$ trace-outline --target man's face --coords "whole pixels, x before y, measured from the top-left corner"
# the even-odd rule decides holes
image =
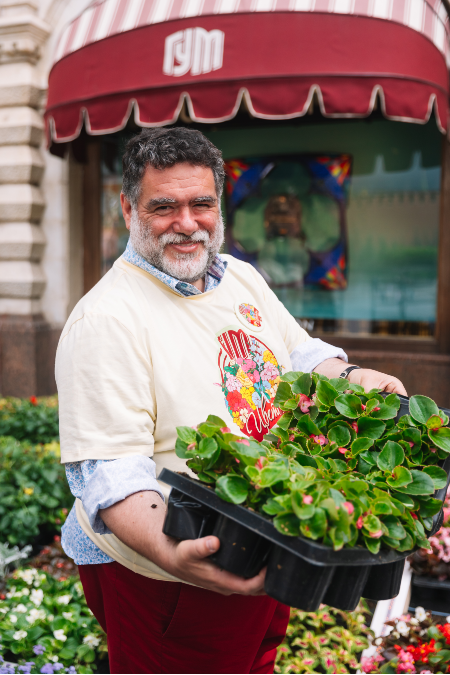
[[[170,168],[160,170],[148,166],[142,178],[141,191],[137,208],[133,209],[122,193],[121,200],[123,213],[133,246],[138,253],[154,266],[176,278],[184,281],[193,282],[202,278],[219,250],[223,240],[223,225],[212,170],[206,167],[196,166],[186,163],[179,163]]]

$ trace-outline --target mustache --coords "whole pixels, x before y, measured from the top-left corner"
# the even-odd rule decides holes
[[[198,230],[191,235],[187,235],[180,233],[176,233],[170,232],[161,234],[158,239],[161,245],[165,246],[171,244],[175,244],[198,243],[200,242],[205,243],[209,242],[210,238],[209,233],[204,230]]]

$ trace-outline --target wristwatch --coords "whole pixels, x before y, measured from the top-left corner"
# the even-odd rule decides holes
[[[350,366],[343,371],[340,375],[339,378],[345,379],[349,380],[348,379],[350,372],[356,369],[360,369],[360,367],[358,366],[352,365],[354,366]]]

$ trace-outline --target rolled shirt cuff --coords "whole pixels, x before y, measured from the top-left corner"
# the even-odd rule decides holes
[[[300,372],[307,372],[311,373],[319,364],[328,359],[333,358],[339,358],[347,363],[348,359],[347,354],[341,349],[324,342],[318,338],[314,338],[298,345],[290,355],[292,370]]]
[[[99,515],[99,510],[107,508],[137,492],[146,491],[156,491],[164,501],[164,496],[156,479],[156,464],[151,458],[140,455],[139,455],[98,464],[83,491],[82,502],[92,528],[97,534],[112,534]]]

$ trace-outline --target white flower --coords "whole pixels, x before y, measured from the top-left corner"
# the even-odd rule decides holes
[[[383,638],[379,637],[375,639],[374,644],[378,646],[382,644],[383,642]]]
[[[419,624],[419,621],[415,618],[414,617],[410,619],[410,620],[411,625],[415,625],[414,626]]]
[[[54,615],[50,614],[49,616],[48,614],[48,621],[50,622],[54,620]]]
[[[15,614],[10,614],[9,617],[10,622],[14,624],[17,622],[17,616],[13,615]]]
[[[396,625],[396,630],[403,636],[408,636],[410,630],[405,621],[398,621]]]
[[[18,640],[20,640],[26,637],[27,636],[27,632],[23,630],[22,630],[15,632],[13,636],[13,639]]]
[[[447,616],[446,619],[446,623],[450,623],[450,616]]]
[[[8,608],[4,607],[6,608],[0,608],[0,613],[5,614],[8,612]]]
[[[48,656],[47,658],[51,661],[56,663],[58,660],[58,656]]]
[[[33,589],[31,593],[30,598],[31,602],[38,607],[42,603],[44,596],[42,589]]]
[[[100,639],[95,636],[96,635],[90,634],[83,638],[83,643],[87,645],[92,648],[93,648],[97,647],[100,643]]]
[[[82,627],[87,627],[87,625],[88,624],[84,623],[83,622]]]
[[[73,612],[63,612],[62,615],[65,619],[70,620],[72,618],[73,614]]]
[[[400,635],[397,631],[393,631],[392,634],[393,637],[397,639],[401,636]]]
[[[24,604],[20,603],[15,609],[16,612],[22,613],[26,613],[27,611],[27,609]]]
[[[63,595],[58,597],[57,599],[57,603],[66,605],[70,602],[71,598],[71,595],[67,594],[68,595]]]
[[[21,595],[24,596],[29,596],[30,594],[30,590],[28,588],[24,588],[22,591]]]
[[[26,618],[29,623],[31,624],[38,620],[43,620],[46,618],[46,614],[44,610],[39,610],[35,608],[34,608],[30,610],[30,612]]]
[[[63,629],[59,629],[54,631],[53,634],[55,638],[56,639],[60,641],[64,642],[67,640],[67,636],[65,634]]]
[[[36,569],[32,568],[29,568],[25,570],[20,570],[17,572],[17,576],[23,580],[30,586],[38,575],[38,573]]]
[[[383,631],[386,635],[389,635],[393,630],[393,626],[389,625],[385,625]]]
[[[422,606],[418,606],[415,611],[415,618],[420,622],[424,621],[427,617],[427,613]]]

